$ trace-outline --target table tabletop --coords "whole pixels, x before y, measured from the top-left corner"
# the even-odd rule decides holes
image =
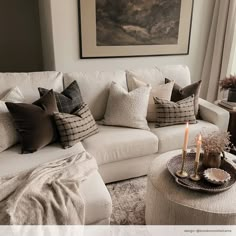
[[[232,213],[236,214],[236,184],[226,191],[219,193],[213,194],[201,192],[194,191],[183,187],[178,185],[175,181],[174,177],[170,174],[167,168],[167,162],[173,157],[182,153],[182,150],[177,150],[164,153],[155,158],[152,163],[149,172],[148,177],[152,184],[163,196],[169,200],[178,204],[187,206],[192,208],[199,209],[210,212],[214,212],[217,211],[221,213]],[[232,164],[235,168],[236,172],[236,165],[232,160],[236,160],[236,156],[230,153],[226,153],[226,157]]]

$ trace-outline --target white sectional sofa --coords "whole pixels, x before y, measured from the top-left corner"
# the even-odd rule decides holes
[[[112,208],[111,199],[104,183],[116,181],[139,176],[146,175],[148,170],[149,165],[152,159],[165,152],[181,148],[183,143],[184,129],[185,125],[179,125],[159,128],[155,128],[154,123],[149,123],[150,131],[130,128],[99,125],[99,132],[80,143],[69,149],[62,149],[59,144],[53,144],[46,147],[33,154],[20,154],[20,146],[17,145],[1,153],[0,154],[0,176],[13,173],[36,166],[42,163],[69,155],[74,152],[78,152],[84,149],[90,153],[96,158],[99,168],[98,172],[96,172],[83,182],[81,187],[85,202],[86,216],[86,224],[108,224]],[[89,72],[85,73],[79,72],[70,73],[50,72],[18,73],[0,73],[0,98],[12,87],[18,86],[25,97],[27,102],[32,102],[39,98],[38,87],[51,88],[58,92],[60,92],[74,80],[78,82],[84,101],[88,104],[95,119],[98,121],[103,118],[106,108],[110,85],[112,81],[116,82],[127,88],[125,71],[106,72]],[[190,133],[189,142],[191,143],[202,128],[210,131],[219,129],[226,130],[228,125],[229,115],[225,110],[201,99],[200,100],[200,115],[203,120],[198,120],[198,123],[190,125]],[[131,71],[142,78],[147,82],[153,84],[159,84],[164,83],[165,78],[171,79],[181,86],[185,86],[191,83],[190,72],[186,66],[178,65],[174,66],[166,66],[161,68],[155,67],[148,69],[141,69]]]
[[[147,174],[148,167],[153,158],[164,152],[181,148],[183,144],[184,132],[185,125],[179,125],[167,127],[155,128],[155,123],[149,123],[151,131],[121,127],[107,126],[99,126],[99,133],[86,139],[82,144],[86,150],[96,157],[99,167],[99,172],[106,183],[117,181]],[[83,98],[88,104],[96,120],[102,120],[106,109],[106,104],[109,94],[109,88],[112,81],[115,81],[127,89],[126,76],[126,71],[104,72],[92,72],[88,73],[76,72],[64,74],[64,83],[65,87],[75,80],[78,82]],[[140,79],[154,86],[160,84],[164,83],[165,78],[173,79],[179,85],[183,87],[191,83],[191,79],[190,72],[187,66],[181,65],[170,65],[159,68],[155,67],[156,68],[129,70]],[[200,98],[200,116],[205,120],[198,120],[199,123],[190,125],[190,131],[189,144],[193,143],[194,139],[199,132],[204,128],[209,131],[218,130],[227,130],[229,118],[229,114],[223,109]]]

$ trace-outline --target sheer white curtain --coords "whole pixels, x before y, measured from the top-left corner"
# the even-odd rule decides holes
[[[215,101],[216,99],[220,99],[222,95],[219,91],[219,80],[223,79],[227,74],[233,43],[234,33],[235,35],[236,15],[236,0],[215,0],[215,2],[212,20],[208,41],[204,62],[203,67],[201,78],[202,80],[201,97],[211,102]]]

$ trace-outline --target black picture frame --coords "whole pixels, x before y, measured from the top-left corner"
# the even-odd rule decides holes
[[[180,0],[181,4],[181,8],[179,18],[179,31],[178,35],[177,44],[166,44],[158,45],[154,44],[142,45],[97,45],[97,37],[96,33],[97,29],[96,24],[96,0],[78,0],[79,24],[80,54],[80,58],[83,59],[108,58],[138,57],[157,56],[185,55],[189,54],[192,20],[192,14],[193,10],[194,0]],[[166,2],[173,1],[171,0],[166,0]]]

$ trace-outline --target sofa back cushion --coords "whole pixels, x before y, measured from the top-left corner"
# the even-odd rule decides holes
[[[158,68],[140,68],[142,69],[137,69],[127,70],[126,72],[126,76],[128,80],[130,77],[134,77],[142,81],[147,84],[150,84],[152,88],[154,88],[161,84],[164,84],[165,78],[162,73]]]
[[[31,103],[40,98],[38,90],[38,87],[43,87],[49,89],[53,89],[54,91],[61,92],[63,89],[63,74],[59,72],[34,72],[30,73],[0,73],[0,98],[4,97],[5,94],[12,88],[17,86],[25,97],[25,102],[30,103]]]
[[[123,88],[127,90],[126,77],[124,71],[107,72],[100,71],[102,72],[78,72],[68,73],[64,74],[64,86],[67,87],[72,81],[76,80],[80,88],[82,96],[84,102],[87,103],[95,120],[101,120],[104,116],[106,110],[107,100],[108,102],[109,91],[112,81],[116,82],[116,83],[121,85]]]
[[[157,67],[160,71],[165,79],[166,78],[167,78],[171,80],[174,80],[176,84],[177,84],[182,87],[184,87],[190,84],[191,84],[191,78],[189,68],[185,65],[165,65],[167,66]]]
[[[190,72],[188,67],[185,65],[167,65],[163,66],[157,66],[154,68],[143,68],[128,70],[126,72],[126,77],[129,73],[129,72],[146,83],[151,85],[152,87],[156,87],[157,85],[164,84],[165,82],[165,78],[167,78],[171,80],[173,80],[182,87],[189,85],[191,82]]]

